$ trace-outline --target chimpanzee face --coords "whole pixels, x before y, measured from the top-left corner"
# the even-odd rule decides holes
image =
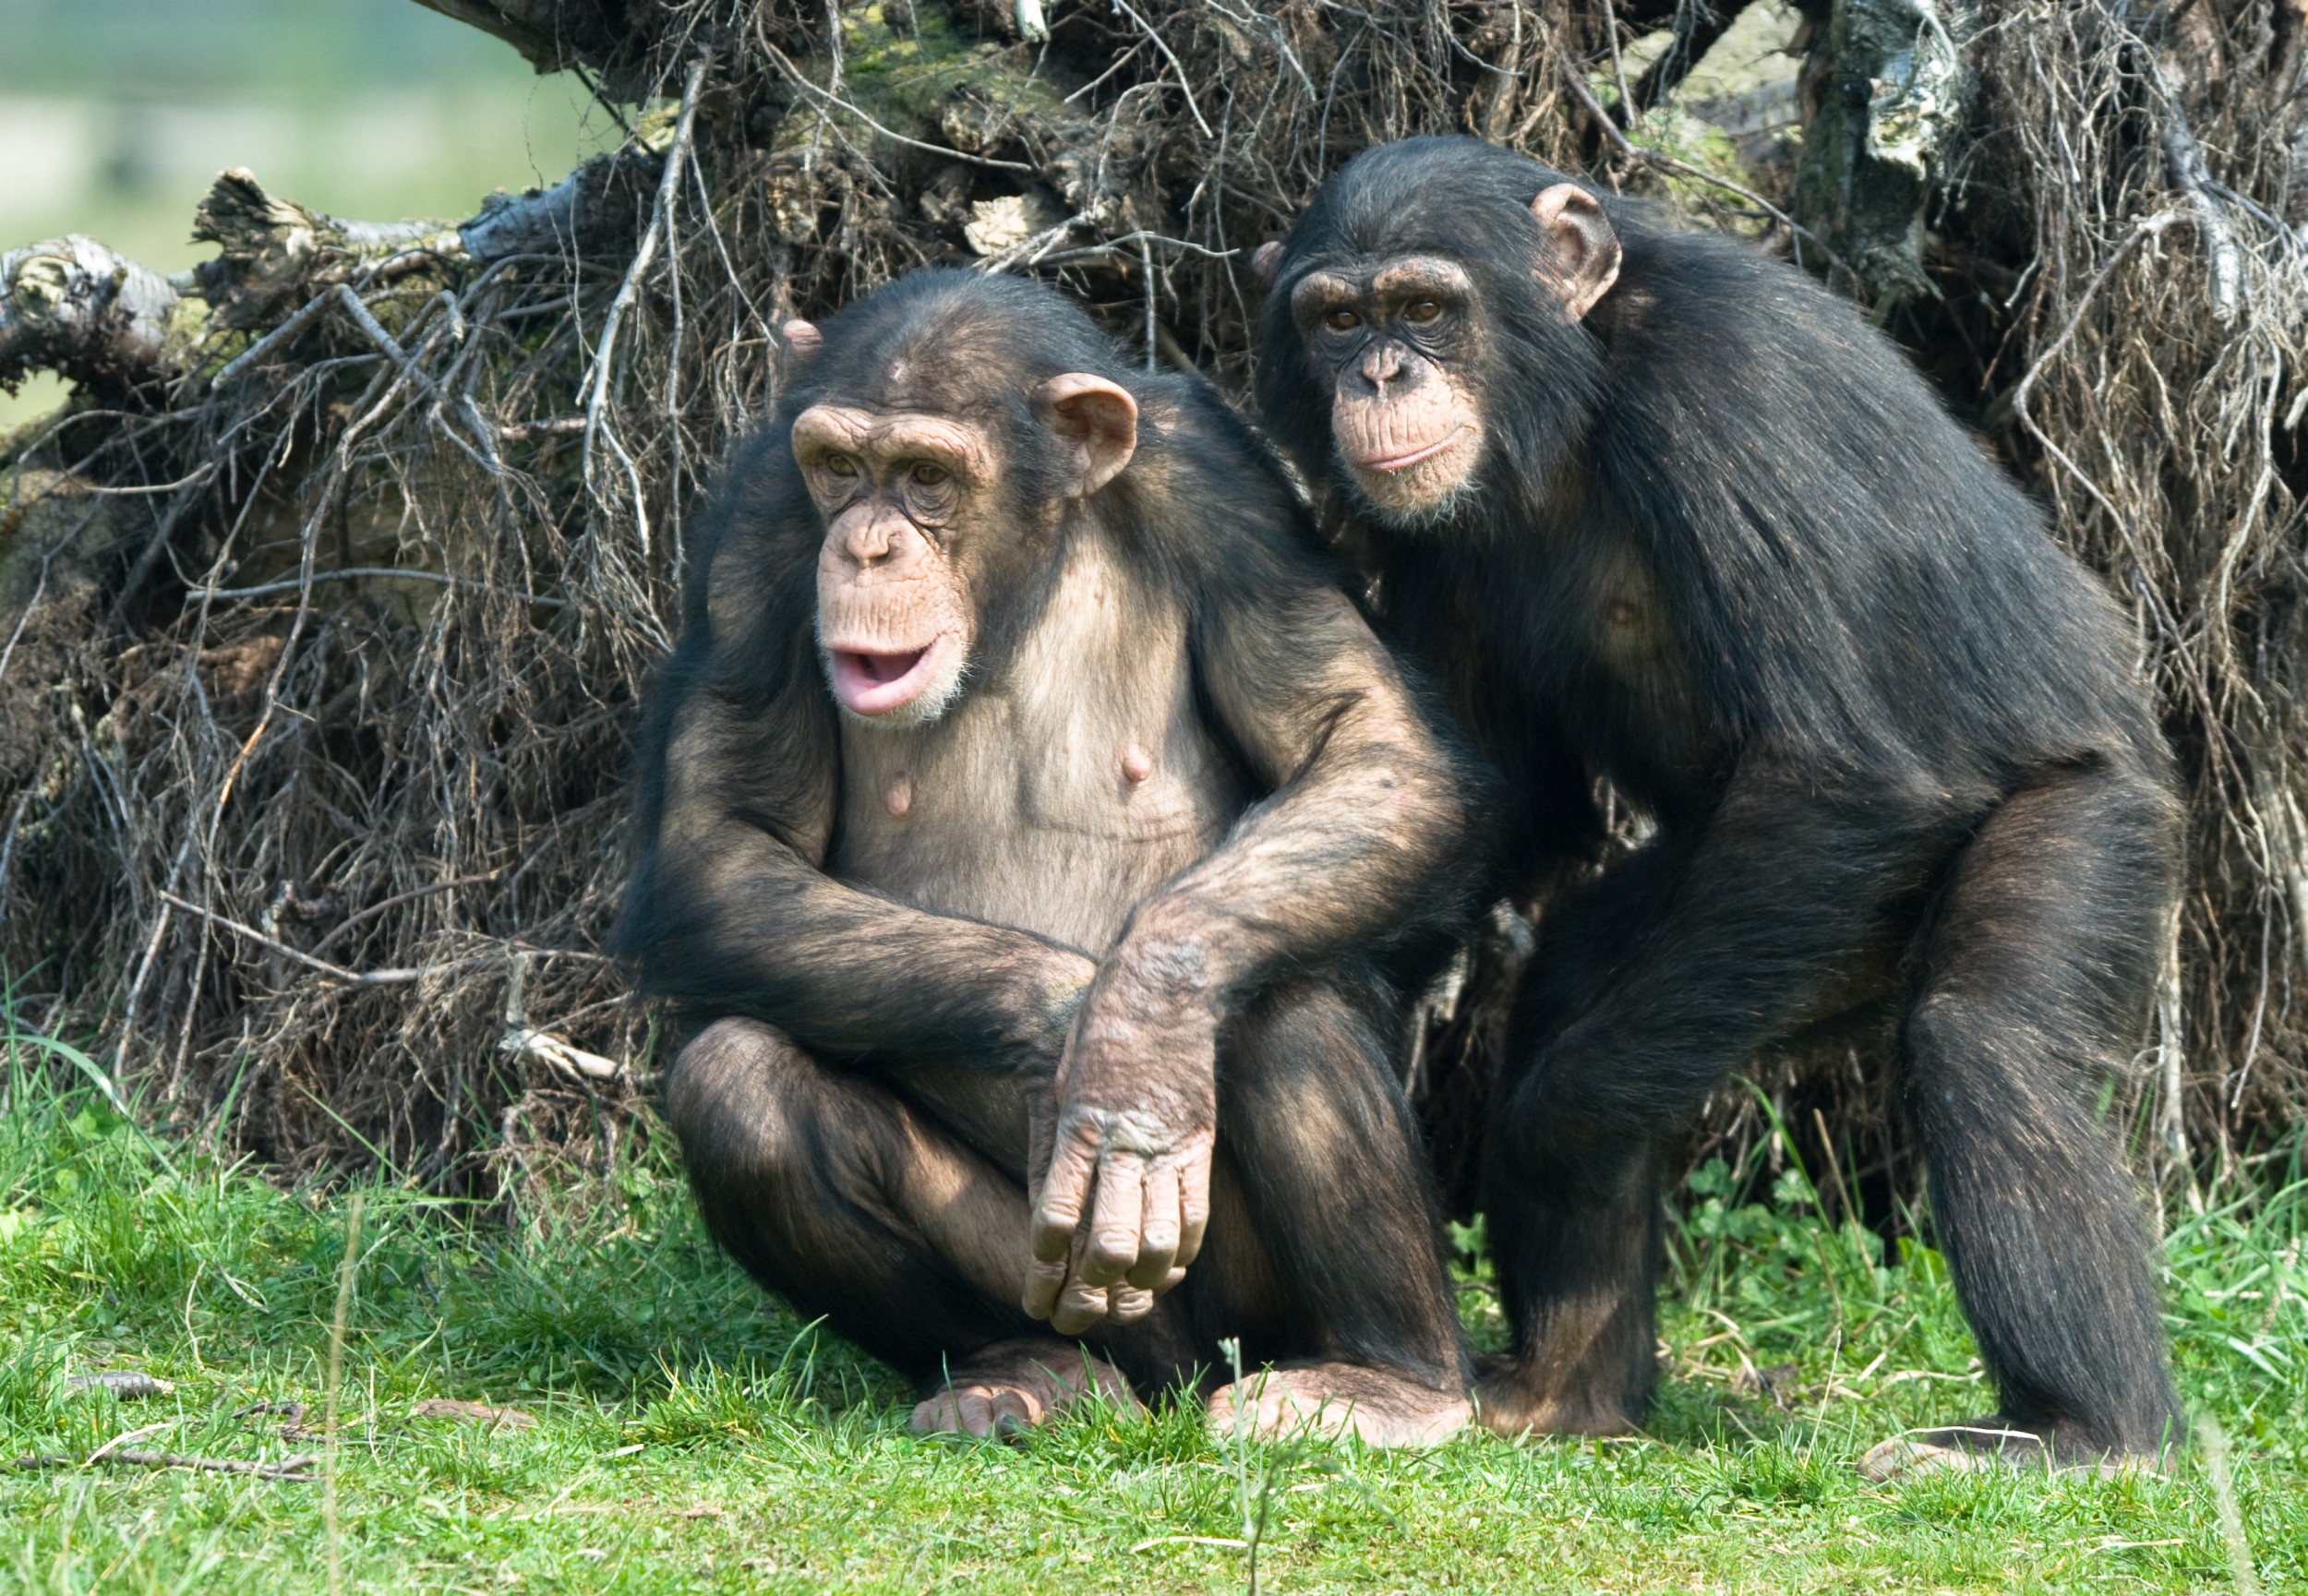
[[[1473,282],[1459,263],[1440,257],[1410,256],[1342,270],[1318,270],[1302,279],[1292,294],[1292,312],[1315,367],[1333,384],[1332,431],[1338,462],[1374,509],[1389,522],[1418,522],[1443,516],[1471,486],[1485,447],[1483,416],[1467,376],[1481,313]]]
[[[1333,454],[1340,472],[1382,522],[1412,529],[1447,518],[1473,490],[1496,426],[1485,406],[1485,356],[1497,340],[1481,286],[1461,260],[1433,249],[1329,261],[1304,274],[1290,289],[1290,316],[1316,378],[1330,385]],[[1531,205],[1543,234],[1532,258],[1522,266],[1567,322],[1581,321],[1617,279],[1619,242],[1592,195],[1567,182],[1548,187]],[[1269,245],[1259,256],[1259,269],[1271,274],[1280,265],[1280,248]]]
[[[982,517],[973,514],[992,494],[995,463],[979,429],[921,414],[882,414],[848,406],[820,403],[798,417],[791,435],[796,461],[827,525],[819,563],[818,635],[832,689],[842,708],[863,720],[919,725],[938,718],[959,690],[976,627],[955,539]]]
[[[1084,498],[1121,472],[1135,451],[1136,407],[1127,391],[1101,378],[1076,372],[1046,380],[1028,398],[1045,438],[1007,438],[999,423],[923,410],[821,402],[803,412],[790,432],[793,454],[826,526],[819,561],[817,633],[830,687],[842,709],[860,723],[915,726],[938,720],[962,692],[989,575],[1042,506],[1020,506],[1005,486],[1024,445],[1068,461],[1061,489],[1066,498]]]

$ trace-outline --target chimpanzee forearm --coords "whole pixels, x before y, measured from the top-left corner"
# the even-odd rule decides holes
[[[655,856],[634,935],[644,991],[763,1019],[822,1056],[874,1054],[942,1060],[996,1069],[1056,1062],[1076,1005],[1096,967],[1087,956],[1023,931],[928,913],[838,882],[802,860],[778,840],[733,821],[711,846],[667,849]]]
[[[1481,805],[1475,780],[1419,712],[1395,666],[1340,594],[1326,587],[1271,594],[1256,614],[1220,611],[1205,621],[1210,692],[1257,774],[1274,789],[1212,854],[1178,877],[1137,912],[1116,956],[1122,969],[1189,983],[1231,1004],[1285,972],[1401,939],[1467,908],[1482,856],[1471,844]]]

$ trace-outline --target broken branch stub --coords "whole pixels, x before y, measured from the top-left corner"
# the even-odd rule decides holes
[[[645,98],[653,86],[647,73],[649,37],[627,18],[628,6],[616,0],[417,0],[418,4],[509,42],[543,75],[582,66],[591,68],[618,98],[631,101]]]
[[[97,384],[135,382],[183,365],[194,344],[198,318],[184,316],[183,297],[174,284],[91,239],[74,234],[0,254],[0,386],[12,387],[34,371],[51,370],[74,380]]]
[[[661,156],[639,142],[615,154],[595,158],[549,188],[490,196],[478,214],[461,223],[435,221],[376,223],[335,218],[269,194],[245,168],[223,172],[196,211],[194,236],[219,246],[219,255],[195,269],[195,281],[221,326],[249,331],[277,325],[318,293],[339,285],[365,286],[427,270],[459,270],[528,253],[569,258],[630,252],[637,207],[632,186],[653,186]]]

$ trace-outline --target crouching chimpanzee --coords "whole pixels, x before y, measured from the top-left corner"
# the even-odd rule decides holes
[[[1264,1431],[1310,1421],[1385,1445],[1438,1440],[1469,1417],[1461,1343],[1412,1122],[1392,1071],[1398,1017],[1373,958],[1462,913],[1475,797],[1328,567],[1280,470],[1201,383],[1140,373],[1066,301],[1016,280],[929,271],[884,289],[818,328],[788,326],[793,370],[769,425],[734,457],[697,560],[679,646],[655,683],[640,777],[640,854],[619,936],[644,987],[711,1023],[679,1053],[665,1091],[712,1232],[758,1279],[922,1382],[917,1428],[1005,1433],[1050,1417],[1094,1383],[1124,1402],[1213,1363],[1220,1336],[1279,1364],[1248,1415]],[[1232,1389],[1212,1398],[1213,1422],[1232,1422]]]
[[[1483,1419],[1496,1429],[1612,1432],[1638,1419],[1653,1381],[1660,1141],[1749,1054],[1827,1023],[1870,1020],[1896,1038],[1899,1098],[1926,1160],[1937,1225],[2001,1409],[1995,1419],[1875,1450],[1869,1470],[2025,1457],[2062,1462],[2157,1454],[2179,1434],[2148,1254],[2133,1193],[2084,1096],[2090,1073],[2129,1056],[2142,1030],[2176,876],[2178,815],[2160,739],[2114,606],[1951,419],[1890,342],[1796,270],[1736,240],[1674,231],[1507,150],[1447,138],[1369,151],[1333,177],[1281,245],[1269,245],[1257,390],[1266,423],[1370,562],[1380,631],[1425,662],[1508,773],[1522,886],[1597,848],[1599,779],[1656,825],[1648,841],[1548,911],[1516,1018],[1483,1185],[1515,1348],[1479,1385]]]

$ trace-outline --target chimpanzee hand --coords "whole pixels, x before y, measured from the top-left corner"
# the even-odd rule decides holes
[[[1105,1316],[1126,1322],[1150,1310],[1152,1296],[1176,1284],[1199,1250],[1208,1218],[1216,1117],[1215,1049],[1218,1015],[1191,959],[1121,956],[1101,972],[1077,1014],[1048,1110],[1037,1117],[1031,1168],[1038,1170],[1025,1310],[1070,1336]]]

